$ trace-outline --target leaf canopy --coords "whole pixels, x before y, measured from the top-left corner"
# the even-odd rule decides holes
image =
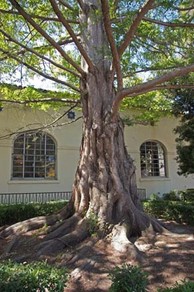
[[[32,85],[33,78],[38,79],[40,88],[52,88],[57,101],[61,98],[71,101],[80,98],[80,80],[86,72],[82,62],[84,58],[89,68],[95,67],[91,54],[87,49],[93,37],[89,34],[83,39],[83,35],[88,31],[88,23],[101,21],[108,40],[108,47],[105,43],[103,47],[92,47],[101,61],[108,60],[112,69],[114,78],[113,82],[119,106],[122,100],[122,108],[140,108],[145,118],[157,120],[163,113],[170,112],[174,96],[166,91],[174,87],[179,87],[176,78],[186,76],[194,71],[193,43],[194,39],[193,31],[194,25],[194,7],[190,1],[174,0],[144,1],[106,0],[102,1],[92,0],[88,1],[82,0],[77,1],[53,0],[1,0],[0,5],[0,61],[1,83],[0,91],[3,96],[1,100],[27,100],[42,99],[53,95],[50,91],[46,92],[30,87],[23,90],[9,87],[5,90],[5,83],[10,83],[25,87]],[[83,11],[86,15],[86,9],[92,11],[89,21],[82,18]],[[189,78],[184,78],[181,86],[193,86],[189,82]]]

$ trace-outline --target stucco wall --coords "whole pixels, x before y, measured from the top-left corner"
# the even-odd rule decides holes
[[[79,148],[81,137],[81,119],[78,121],[65,126],[51,127],[45,130],[53,136],[56,141],[57,149],[57,179],[52,181],[46,180],[15,180],[11,178],[11,164],[13,141],[16,135],[9,135],[20,130],[31,129],[35,127],[40,127],[45,126],[52,122],[54,118],[60,117],[58,112],[43,112],[36,109],[6,107],[0,114],[0,189],[0,193],[19,192],[38,192],[61,191],[67,191],[71,190],[75,171],[79,156]],[[136,166],[137,184],[139,188],[145,188],[148,196],[152,193],[162,194],[174,189],[181,190],[188,188],[194,187],[194,182],[193,175],[187,178],[177,175],[177,165],[175,160],[176,154],[175,137],[173,130],[177,123],[176,119],[170,118],[164,118],[156,126],[148,126],[138,125],[131,127],[125,126],[125,139],[127,148],[134,160]],[[141,178],[140,169],[140,145],[147,140],[154,140],[158,141],[164,145],[166,152],[167,177],[163,178],[157,177],[151,177]],[[58,124],[68,123],[69,121],[66,117],[59,120]],[[77,111],[76,117],[82,115]],[[1,138],[6,135],[8,138]]]
[[[49,127],[46,131],[53,136],[56,141],[57,165],[57,179],[52,181],[50,180],[39,180],[41,179],[33,180],[29,179],[21,180],[11,178],[11,172],[12,162],[11,164],[13,142],[16,135],[11,136],[6,139],[2,137],[18,131],[45,126],[52,122],[54,118],[60,117],[59,113],[53,112],[48,113],[36,110],[37,109],[30,110],[26,108],[11,108],[7,107],[0,114],[0,156],[1,160],[0,169],[0,193],[15,192],[41,192],[64,191],[71,191],[75,170],[79,157],[79,147],[81,136],[81,123],[74,123],[64,126],[54,127]],[[70,121],[66,118],[62,118],[58,123],[59,124],[67,123]]]

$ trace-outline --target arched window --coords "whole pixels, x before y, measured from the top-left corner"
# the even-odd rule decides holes
[[[56,147],[54,139],[46,133],[42,132],[27,132],[20,135],[15,139],[13,148],[12,163],[12,178],[25,179],[25,178],[40,179],[56,179]]]
[[[145,141],[140,147],[141,168],[141,176],[144,177],[156,176],[157,177],[165,177],[166,175],[165,155],[164,147],[158,142],[154,141]]]

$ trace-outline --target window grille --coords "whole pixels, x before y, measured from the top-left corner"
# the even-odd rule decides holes
[[[141,168],[141,176],[144,177],[153,176],[166,177],[166,169],[165,156],[165,152],[163,147],[159,142],[153,141],[148,141],[144,143],[143,143],[140,148]]]
[[[32,132],[26,133],[20,135],[15,139],[14,143],[12,159],[12,178],[25,179],[23,178],[42,179],[56,179],[56,147],[55,142],[51,136],[46,133],[42,132]]]

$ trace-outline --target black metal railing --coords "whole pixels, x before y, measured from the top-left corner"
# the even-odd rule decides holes
[[[0,193],[0,204],[19,204],[24,203],[22,204],[37,203],[44,203],[46,202],[64,200],[69,201],[71,196],[71,191],[66,191],[64,192],[48,192],[28,193]],[[142,200],[146,199],[146,189],[139,189],[138,187],[138,194],[140,198],[140,200]]]
[[[29,193],[0,193],[0,204],[18,204],[25,203],[23,204],[34,203],[43,203],[52,201],[65,200],[69,200],[71,196],[71,192],[69,191],[65,191],[67,192],[49,192]]]

